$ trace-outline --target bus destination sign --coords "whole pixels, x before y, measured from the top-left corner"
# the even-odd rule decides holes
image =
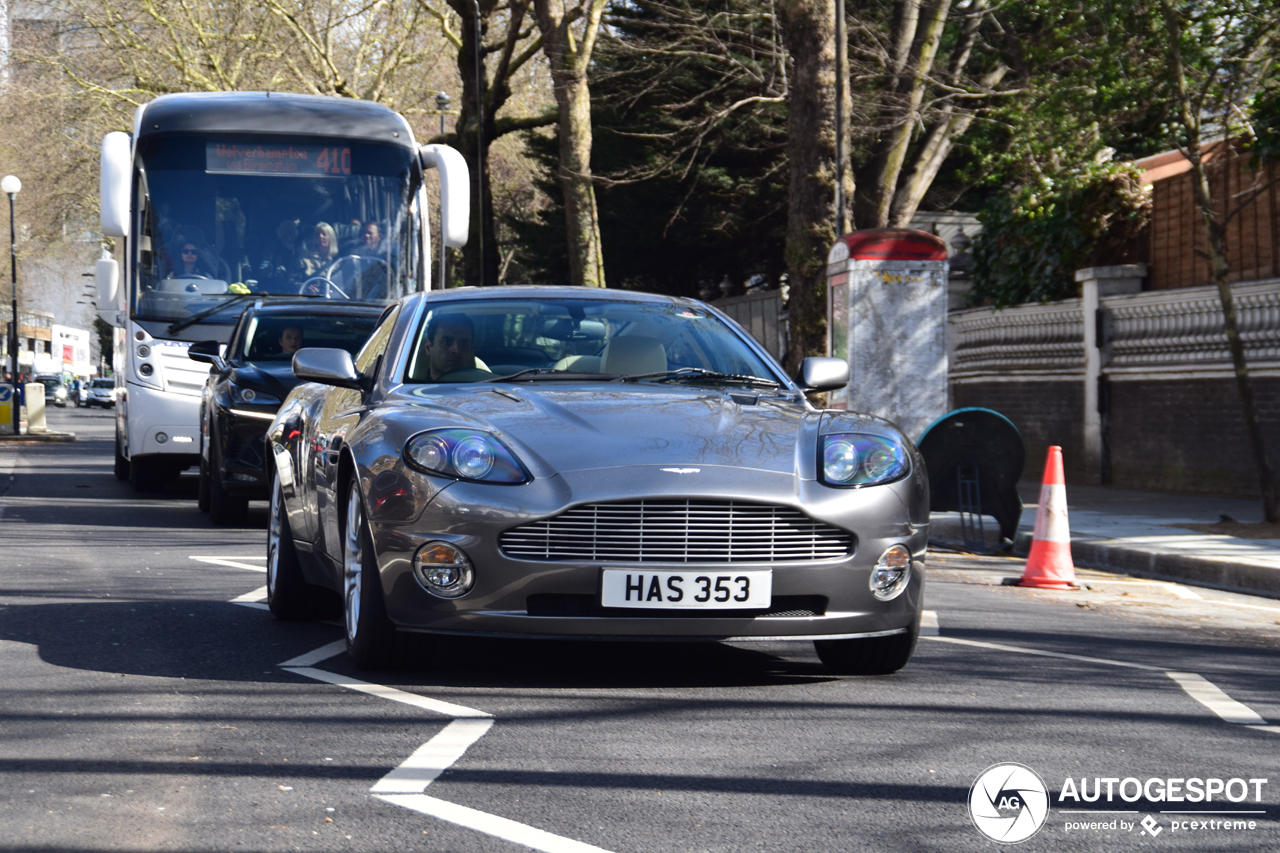
[[[305,176],[344,176],[352,174],[351,147],[286,144],[243,144],[219,142],[208,142],[206,148],[206,171],[210,173],[254,174],[271,174]]]

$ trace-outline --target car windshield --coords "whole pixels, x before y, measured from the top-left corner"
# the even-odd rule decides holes
[[[114,386],[114,381],[110,379],[94,379],[92,382],[91,387],[95,389],[112,389]]]
[[[635,302],[622,300],[531,298],[503,300],[450,301],[430,308],[419,330],[405,380],[412,383],[497,381],[502,382],[551,381],[574,378],[601,381],[682,382],[779,386],[779,378],[774,369],[720,318],[697,304]]]
[[[136,319],[179,321],[216,308],[204,323],[234,323],[242,307],[232,297],[251,293],[301,295],[330,299],[387,302],[418,289],[410,204],[413,179],[411,151],[400,146],[332,139],[291,139],[184,135],[148,138],[138,145],[144,168],[138,191],[145,200],[139,232],[133,311]]]
[[[229,358],[236,363],[254,363],[274,361],[289,362],[296,351],[303,347],[342,348],[354,355],[362,347],[376,324],[377,315],[318,316],[303,314],[274,314],[268,315],[254,315],[249,318],[243,335],[234,342],[234,351]]]
[[[47,387],[59,385],[63,385],[63,381],[60,376],[52,375],[36,375],[33,381]]]

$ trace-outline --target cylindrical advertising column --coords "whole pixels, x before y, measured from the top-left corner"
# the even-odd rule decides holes
[[[850,383],[844,391],[831,394],[832,406],[869,413],[895,422],[913,441],[934,420],[947,412],[947,358],[946,341],[948,262],[945,243],[938,237],[921,231],[896,229],[868,229],[844,235],[833,245],[828,258],[830,355],[850,361]]]

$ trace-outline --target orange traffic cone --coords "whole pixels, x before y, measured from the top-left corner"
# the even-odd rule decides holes
[[[1080,588],[1075,584],[1075,571],[1070,549],[1070,538],[1061,446],[1052,446],[1048,448],[1032,543],[1023,576],[1016,585],[1043,589],[1072,590]]]

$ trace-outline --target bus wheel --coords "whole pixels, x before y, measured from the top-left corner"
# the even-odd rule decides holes
[[[134,491],[141,493],[158,491],[164,484],[166,471],[163,460],[147,457],[136,457],[129,462],[129,481]]]
[[[121,443],[118,431],[115,438],[115,448],[114,473],[117,480],[122,481],[130,481],[130,461],[123,456]]]

